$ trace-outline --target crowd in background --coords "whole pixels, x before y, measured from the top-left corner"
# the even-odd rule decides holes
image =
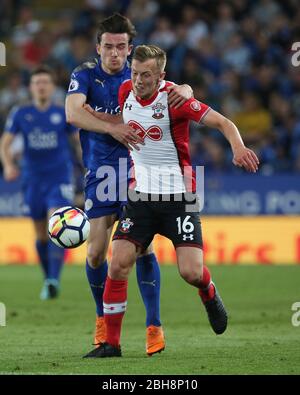
[[[57,80],[55,101],[63,103],[71,72],[78,65],[95,55],[95,33],[97,29],[97,21],[117,11],[129,17],[136,26],[138,35],[133,44],[150,43],[162,47],[168,54],[167,79],[180,83],[189,83],[192,87],[196,98],[206,103],[235,122],[239,129],[246,144],[257,152],[261,162],[261,173],[266,175],[282,172],[300,172],[300,68],[292,65],[292,43],[300,40],[300,9],[298,0],[233,0],[229,1],[207,0],[77,0],[45,1],[1,0],[0,15],[0,41],[5,42],[7,49],[7,67],[1,67],[0,96],[0,125],[2,130],[8,113],[12,106],[26,102],[28,98],[27,84],[30,71],[40,63],[46,63],[54,68]],[[231,164],[232,157],[230,147],[220,132],[192,124],[191,137],[192,160],[195,165],[204,165],[206,171],[229,172],[240,171]]]

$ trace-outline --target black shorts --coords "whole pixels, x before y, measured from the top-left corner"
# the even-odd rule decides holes
[[[201,227],[199,212],[195,207],[195,202],[187,202],[184,198],[179,201],[175,201],[185,195],[170,195],[172,201],[162,201],[162,195],[155,195],[159,201],[154,201],[148,198],[152,195],[140,194],[143,198],[135,202],[129,198],[127,203],[121,216],[112,240],[123,239],[130,241],[145,251],[152,241],[156,233],[160,234],[168,238],[172,241],[175,248],[182,246],[191,246],[201,248],[203,247]]]

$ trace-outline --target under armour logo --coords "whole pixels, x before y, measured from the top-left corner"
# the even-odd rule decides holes
[[[138,131],[138,136],[145,140],[146,137],[154,141],[158,141],[162,139],[163,132],[162,131],[158,126],[152,126],[145,130],[138,122],[130,120],[128,123],[131,127],[137,131]]]
[[[125,109],[128,109],[130,111],[132,108],[132,104],[130,104],[126,103],[125,105]]]
[[[193,234],[189,234],[191,235],[183,235],[183,241],[186,241],[187,239],[192,240],[194,240],[194,238]]]
[[[141,281],[141,284],[145,284],[150,285],[154,287],[155,287],[156,280],[152,280],[154,281]]]

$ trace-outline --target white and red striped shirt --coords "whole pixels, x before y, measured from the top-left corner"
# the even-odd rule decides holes
[[[167,87],[174,84],[170,82],[162,81],[159,88],[150,99],[144,100],[135,96],[131,81],[127,80],[121,86],[119,92],[119,102],[122,112],[124,121],[135,129],[140,131],[139,136],[143,138],[145,145],[140,145],[140,151],[133,150],[130,154],[133,162],[134,182],[129,186],[140,192],[155,194],[171,194],[195,191],[195,177],[192,171],[189,149],[189,125],[190,119],[199,123],[211,108],[193,98],[189,100],[179,108],[175,109],[168,106],[168,98]]]

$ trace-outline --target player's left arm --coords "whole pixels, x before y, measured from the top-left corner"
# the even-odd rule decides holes
[[[250,149],[245,146],[241,136],[235,124],[227,118],[221,114],[214,110],[210,109],[201,120],[203,124],[211,128],[217,129],[221,131],[229,142],[231,146],[233,154],[233,164],[240,167],[244,167],[247,171],[251,172],[255,172],[258,170],[259,160],[254,152]]]
[[[178,85],[174,84],[172,85],[171,85],[166,88],[168,93],[168,102],[170,106],[176,109],[177,109],[181,106],[187,101],[193,97],[194,97],[192,88],[188,84]]]

